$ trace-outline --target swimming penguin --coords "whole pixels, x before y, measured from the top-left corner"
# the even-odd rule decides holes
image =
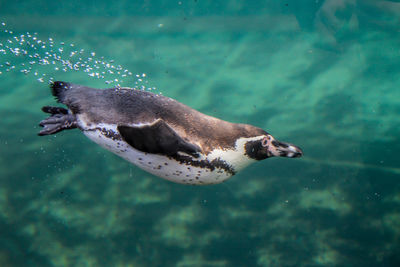
[[[65,82],[57,81],[51,84],[52,93],[58,101],[66,105],[68,109],[60,107],[45,106],[41,109],[51,116],[39,123],[44,128],[39,132],[40,136],[54,134],[63,130],[78,128],[90,139],[96,143],[148,172],[171,181],[184,184],[195,184],[200,185],[221,183],[253,162],[276,156],[294,158],[302,156],[302,150],[296,146],[278,141],[266,131],[250,125],[231,123],[201,113],[171,98],[145,91],[126,88],[96,89]]]

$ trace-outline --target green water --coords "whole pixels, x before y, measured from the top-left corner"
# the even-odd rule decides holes
[[[0,266],[400,266],[400,88],[400,2],[371,0],[269,1],[206,1],[202,0],[178,1],[72,1],[0,1],[1,43],[5,46],[12,37],[35,32],[40,40],[54,39],[54,50],[72,45],[77,49],[85,49],[132,72],[121,84],[133,87],[138,80],[135,74],[146,74],[144,84],[203,112],[229,121],[248,123],[264,128],[280,140],[292,142],[303,149],[305,156],[300,159],[273,158],[256,163],[221,185],[199,187],[174,184],[146,173],[94,144],[77,130],[63,132],[54,136],[38,137],[38,122],[46,117],[39,108],[54,102],[47,85],[48,77],[106,89],[105,79],[93,78],[83,71],[55,70],[53,66],[34,66],[31,72],[24,76],[21,64],[30,61],[27,56],[0,53]],[[44,74],[44,83],[36,81]]]

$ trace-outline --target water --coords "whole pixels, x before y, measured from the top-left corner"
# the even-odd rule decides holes
[[[379,266],[398,266],[400,262],[400,163],[399,152],[400,74],[400,3],[396,1],[333,1],[192,1],[68,1],[4,1],[0,3],[0,44],[22,48],[20,37],[29,33],[48,45],[39,58],[30,59],[6,49],[6,54],[0,52],[0,174],[0,266]],[[146,90],[152,88],[203,112],[229,121],[249,123],[266,129],[280,140],[293,142],[304,149],[304,158],[293,160],[276,158],[257,163],[220,185],[200,187],[184,186],[165,181],[142,171],[92,143],[77,130],[63,132],[55,136],[37,137],[38,122],[46,116],[39,109],[54,102],[47,85],[51,79],[69,81],[94,87],[128,86]],[[51,49],[61,58],[53,64],[39,64]],[[62,60],[85,64],[76,71]],[[27,49],[27,55],[34,55],[35,51]],[[102,68],[96,72],[94,64]],[[115,67],[104,68],[107,63]]]

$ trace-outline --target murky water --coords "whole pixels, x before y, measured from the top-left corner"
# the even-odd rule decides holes
[[[241,1],[117,1],[20,2],[6,1],[0,3],[0,96],[0,266],[342,266],[398,266],[400,262],[400,158],[396,155],[399,149],[400,115],[400,3],[393,1]],[[156,92],[172,97],[207,114],[230,121],[248,123],[264,128],[280,140],[295,143],[305,151],[302,159],[273,158],[257,163],[220,185],[200,187],[174,184],[148,174],[97,146],[76,130],[66,131],[54,136],[38,137],[38,122],[47,116],[40,110],[42,106],[56,103],[47,85],[50,80],[62,80],[99,88],[126,86],[147,90],[157,88]]]

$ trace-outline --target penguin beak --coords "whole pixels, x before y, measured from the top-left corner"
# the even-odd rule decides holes
[[[298,147],[292,144],[283,142],[276,140],[271,136],[270,143],[268,150],[272,155],[273,156],[280,157],[297,158],[302,156],[303,154],[302,150]]]

